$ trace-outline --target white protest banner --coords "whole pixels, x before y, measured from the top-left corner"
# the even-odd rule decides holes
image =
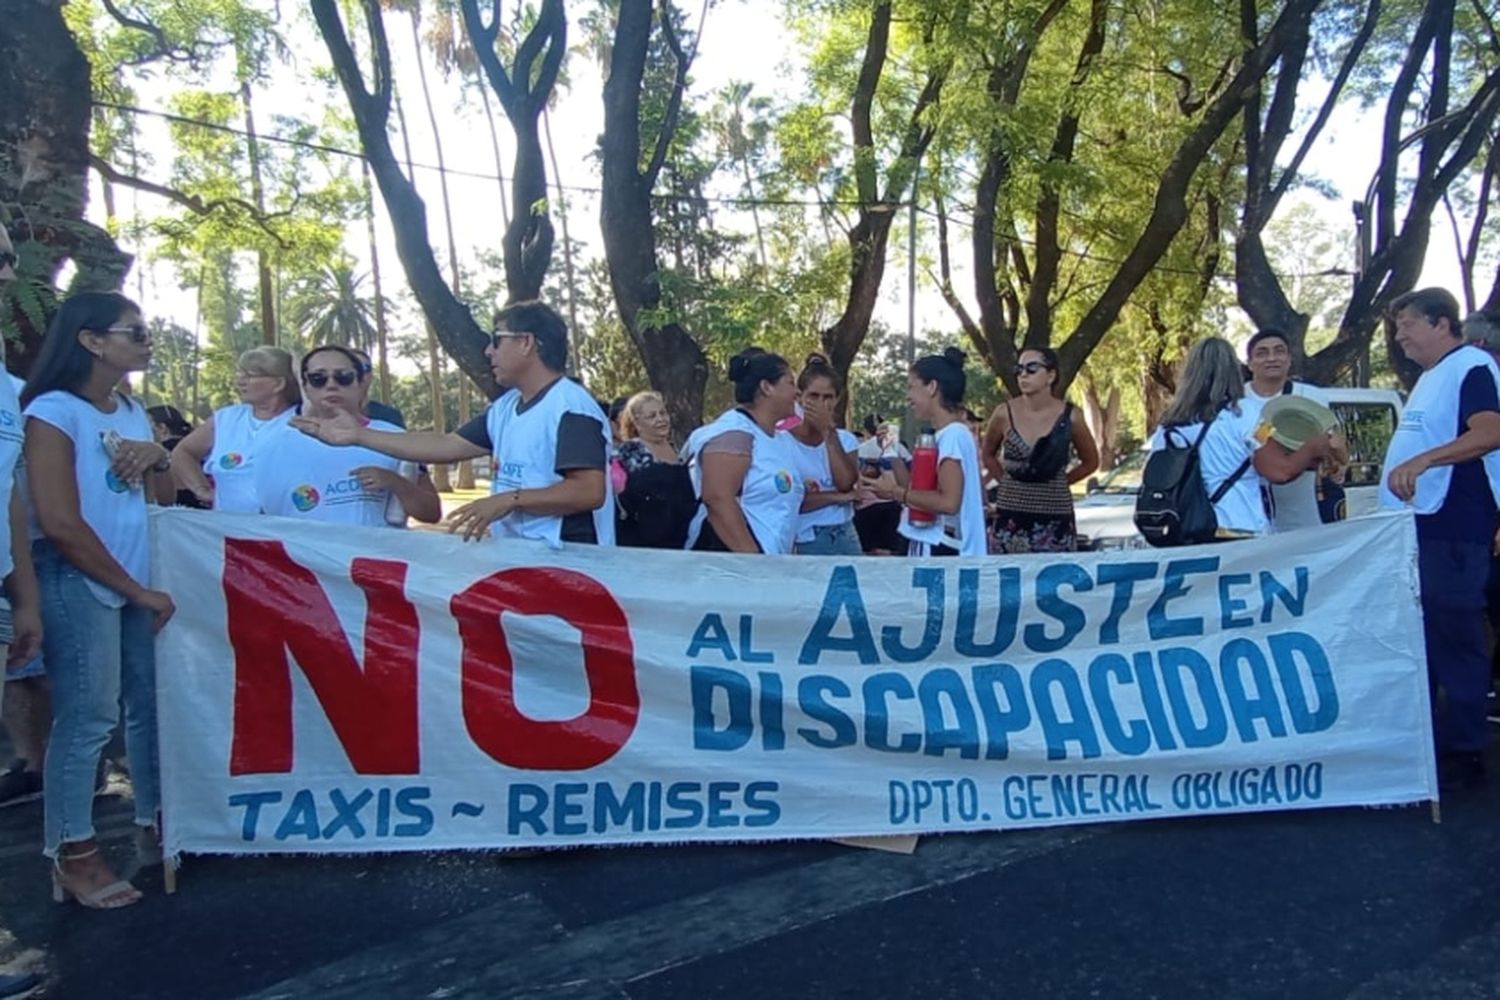
[[[158,644],[161,753],[169,853],[341,852],[809,838],[992,829],[1250,811],[1419,802],[1437,797],[1411,515],[1384,515],[1263,540],[1172,550],[983,559],[779,558],[461,541],[434,533],[327,526],[176,510],[155,515],[155,580],[179,606]]]

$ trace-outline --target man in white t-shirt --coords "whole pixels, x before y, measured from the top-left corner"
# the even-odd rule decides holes
[[[1260,424],[1260,410],[1276,396],[1288,394],[1305,397],[1326,407],[1330,405],[1327,395],[1320,388],[1291,379],[1291,350],[1285,334],[1275,329],[1263,329],[1252,335],[1246,346],[1247,365],[1252,377],[1245,385],[1245,397],[1240,407],[1254,427],[1259,440],[1265,442],[1269,437],[1269,428]],[[1285,531],[1322,524],[1318,495],[1320,470],[1315,468],[1306,471],[1288,483],[1270,485],[1269,513],[1274,530]],[[1335,434],[1332,441],[1333,465],[1341,466],[1347,462],[1347,450],[1340,435]]]
[[[330,419],[295,417],[291,425],[330,444],[363,447],[410,462],[453,463],[491,454],[494,465],[490,496],[459,508],[449,516],[449,529],[473,540],[484,536],[529,538],[555,545],[565,542],[614,545],[614,497],[607,483],[610,430],[604,411],[584,388],[564,375],[568,346],[566,324],[556,310],[538,300],[511,304],[498,312],[487,356],[498,383],[509,388],[477,419],[451,433],[420,432],[392,433],[369,429],[347,415]]]

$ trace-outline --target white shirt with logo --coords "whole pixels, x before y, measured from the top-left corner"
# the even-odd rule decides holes
[[[766,433],[744,410],[732,409],[712,423],[693,432],[684,449],[695,493],[701,502],[689,529],[685,547],[693,548],[707,519],[707,506],[702,504],[702,449],[715,438],[730,431],[743,431],[750,435],[752,442],[751,460],[738,499],[749,529],[765,555],[784,555],[793,553],[804,490],[802,479],[797,474],[797,457],[793,449],[793,440],[788,432]]]
[[[1399,510],[1407,505],[1390,490],[1386,477],[1393,469],[1417,455],[1453,442],[1460,435],[1459,418],[1463,383],[1475,368],[1485,368],[1500,386],[1500,367],[1486,350],[1464,346],[1451,351],[1420,376],[1403,409],[1400,422],[1388,445],[1384,461],[1379,495],[1382,508]],[[1411,506],[1417,514],[1428,515],[1438,513],[1442,508],[1452,481],[1454,464],[1434,465],[1419,476]],[[1487,479],[1496,501],[1500,505],[1500,449],[1485,454],[1482,459]]]
[[[289,407],[277,415],[265,420],[256,419],[250,404],[238,404],[219,409],[213,414],[214,445],[203,464],[203,472],[212,479],[214,486],[214,510],[257,514],[261,510],[254,475],[256,446],[268,435],[287,424],[296,408]]]
[[[153,441],[152,428],[144,407],[122,395],[113,394],[114,412],[105,414],[88,401],[67,391],[54,390],[38,396],[25,408],[25,419],[44,422],[65,434],[73,444],[75,473],[81,516],[115,560],[133,580],[145,587],[150,585],[150,553],[146,491],[142,482],[128,484],[116,475],[102,440],[112,430],[125,440]],[[108,607],[123,607],[126,602],[122,595],[89,577],[86,584],[97,599]]]
[[[390,528],[385,516],[389,490],[366,490],[352,471],[367,465],[399,472],[400,460],[362,447],[328,445],[284,422],[278,427],[267,431],[258,441],[253,473],[257,511],[298,520]],[[393,433],[402,433],[395,425],[373,420],[367,424],[371,430]]]
[[[974,435],[963,420],[956,420],[936,432],[935,439],[938,451],[938,467],[947,460],[958,461],[963,474],[963,489],[959,510],[954,515],[939,515],[933,523],[913,524],[909,521],[910,508],[904,508],[898,531],[911,540],[955,549],[960,556],[982,556],[988,553],[981,469]]]
[[[808,445],[793,435],[789,435],[795,464],[794,472],[802,482],[806,494],[838,492],[827,451],[826,443]],[[853,518],[853,501],[845,503],[829,504],[809,512],[799,513],[796,541],[802,543],[813,541],[817,527],[836,527],[847,523]],[[838,440],[847,455],[859,452],[860,444],[857,438],[848,430],[836,429]]]
[[[1270,484],[1274,514],[1270,527],[1277,532],[1321,525],[1322,521],[1317,498],[1318,470],[1311,468],[1286,484]],[[1256,393],[1251,382],[1245,385],[1245,396],[1240,405],[1242,410],[1256,425],[1257,440],[1264,442],[1269,436],[1269,428],[1261,424],[1260,418],[1263,407],[1283,392],[1267,397]],[[1326,407],[1330,407],[1330,399],[1322,389],[1300,382],[1292,381],[1290,394],[1307,398]]]
[[[597,423],[604,446],[606,476],[611,444],[610,428],[595,399],[581,386],[564,376],[549,386],[530,406],[522,406],[520,391],[511,388],[492,403],[487,413],[486,427],[491,444],[494,469],[491,482],[491,495],[520,490],[544,489],[561,482],[565,476],[557,471],[558,432],[564,413],[581,414]],[[564,517],[517,510],[490,525],[493,539],[525,538],[543,541],[554,547],[560,547]],[[596,544],[612,546],[615,542],[615,505],[613,490],[606,487],[603,504],[592,512]]]

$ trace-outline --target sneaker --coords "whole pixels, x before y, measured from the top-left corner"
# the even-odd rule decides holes
[[[0,777],[0,808],[12,806],[34,801],[43,795],[43,781],[41,773],[26,770],[26,761],[17,759]]]

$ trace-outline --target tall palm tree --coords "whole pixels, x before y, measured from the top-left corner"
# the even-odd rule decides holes
[[[368,275],[354,273],[352,262],[346,258],[321,266],[317,272],[298,281],[291,304],[292,317],[303,341],[307,346],[330,343],[352,346],[368,352],[376,341],[375,300],[364,294],[363,288]]]

